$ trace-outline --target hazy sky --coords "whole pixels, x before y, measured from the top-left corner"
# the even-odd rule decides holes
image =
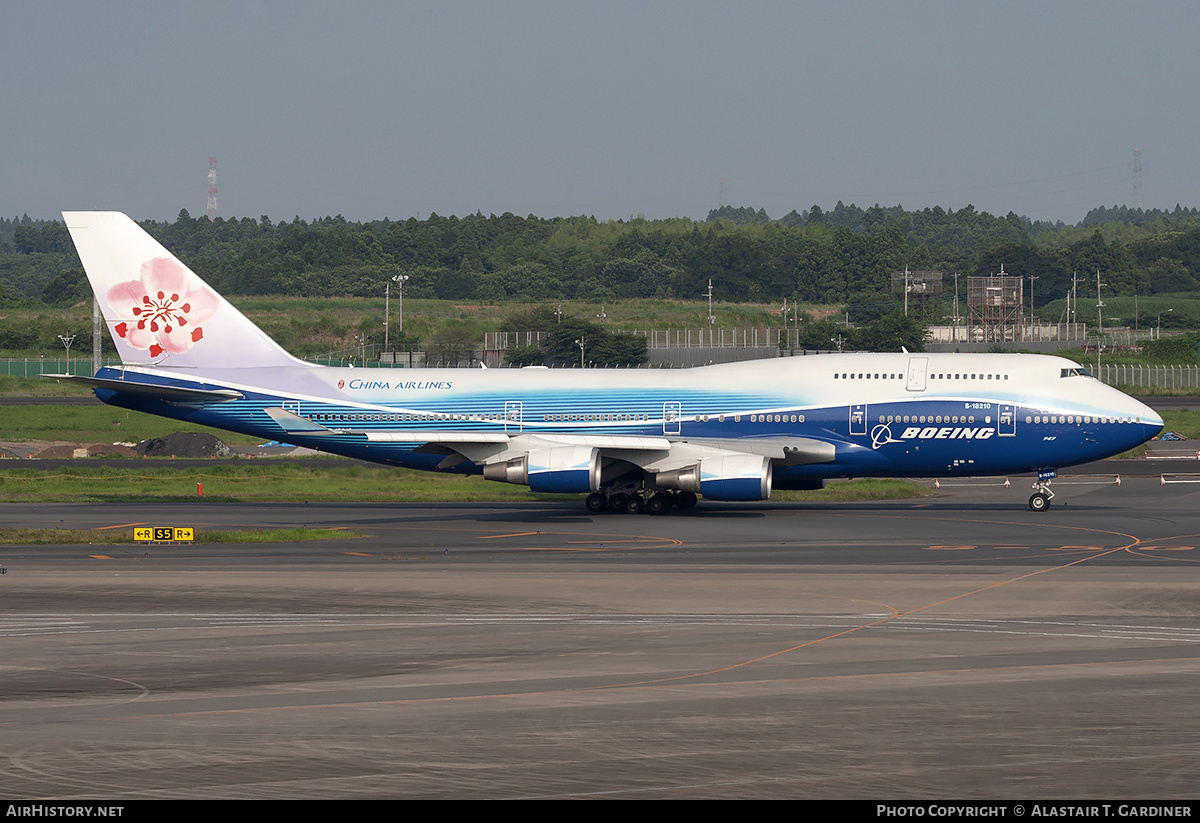
[[[1132,203],[1133,151],[1141,149],[1145,207],[1200,206],[1200,7],[1192,0],[1164,2],[654,2],[453,2],[141,2],[0,0],[0,215],[50,218],[63,209],[117,209],[141,219],[205,212],[209,155],[217,156],[221,216],[314,217],[340,213],[353,220],[474,213],[704,218],[719,202],[722,177],[730,205],[765,208],[771,217],[837,203],[961,207],[1074,223],[1093,206]]]

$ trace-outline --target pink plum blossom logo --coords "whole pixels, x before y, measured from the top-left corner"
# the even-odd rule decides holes
[[[198,284],[188,271],[175,261],[165,258],[155,258],[142,265],[140,278],[115,285],[107,293],[107,302],[121,321],[114,328],[114,332],[136,349],[147,350],[153,359],[164,353],[179,354],[189,350],[204,337],[201,324],[209,319],[219,307],[219,298],[208,289]]]

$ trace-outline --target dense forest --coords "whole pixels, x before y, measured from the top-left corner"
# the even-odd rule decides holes
[[[761,209],[723,207],[702,222],[689,219],[599,221],[589,216],[547,218],[481,214],[352,224],[340,216],[275,222],[267,218],[192,218],[185,209],[174,222],[144,221],[143,226],[216,288],[230,295],[379,296],[391,275],[406,273],[405,296],[474,301],[606,300],[636,297],[700,300],[712,280],[714,300],[728,302],[798,301],[851,306],[857,320],[874,320],[894,310],[898,298],[890,289],[890,272],[906,268],[983,276],[1000,271],[1037,279],[1035,297],[1039,306],[1066,294],[1074,272],[1103,275],[1107,295],[1139,295],[1200,290],[1200,214],[1196,209],[1144,210],[1119,207],[1093,209],[1079,225],[1035,223],[1012,213],[999,218],[968,206],[958,210],[844,206],[840,201],[832,210],[814,207],[773,220]],[[26,218],[0,219],[0,308],[72,305],[87,298],[87,285],[62,222]]]

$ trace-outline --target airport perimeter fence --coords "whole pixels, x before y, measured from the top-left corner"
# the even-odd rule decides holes
[[[0,358],[0,376],[21,377],[38,377],[44,374],[70,374],[78,376],[91,376],[95,373],[90,359],[71,359],[68,364],[67,359],[37,358]],[[423,352],[396,352],[394,362],[385,361],[386,354],[381,356],[381,362],[367,362],[367,367],[394,368],[409,368],[420,365],[423,358]],[[301,359],[319,365],[342,367],[364,367],[361,359],[343,359],[327,357],[313,357]],[[113,359],[105,359],[101,365],[108,367],[121,367],[120,361]],[[410,363],[410,356],[414,362]]]
[[[0,361],[0,376],[21,377],[38,377],[44,374],[69,374],[81,376],[92,376],[94,373],[91,359],[76,359],[26,358],[8,358]],[[104,361],[102,365],[120,365],[115,361]]]
[[[720,329],[687,329],[615,330],[615,333],[645,337],[649,349],[668,348],[672,349],[691,348],[764,348],[787,349],[792,347],[801,348],[798,344],[799,332],[795,329],[770,328]],[[485,336],[485,350],[501,350],[528,345],[538,342],[547,336],[547,332],[488,332]]]
[[[1156,366],[1138,365],[1103,364],[1096,376],[1105,384],[1131,388],[1200,389],[1200,366],[1194,365]],[[1089,371],[1095,372],[1095,367],[1089,367]]]
[[[1200,365],[1146,365],[1102,364],[1097,374],[1095,366],[1086,367],[1103,383],[1126,388],[1196,389],[1200,392]],[[787,356],[788,352],[772,352],[764,347],[726,347],[722,352],[719,347],[683,346],[678,348],[662,346],[661,351],[663,358],[652,358],[650,367],[683,367],[783,355]],[[69,374],[90,377],[93,373],[91,359],[8,358],[0,360],[0,376],[23,377],[37,377],[43,374]],[[479,360],[494,360],[493,366],[502,363],[502,352],[476,352],[462,360],[462,367],[478,367]],[[410,368],[421,364],[421,358],[414,358],[411,367],[407,361],[408,353],[396,353],[397,362],[369,363],[369,367]],[[307,361],[332,366],[363,366],[361,361],[326,358],[311,358]],[[118,360],[105,360],[104,366],[121,366]],[[814,353],[797,351],[792,356]]]

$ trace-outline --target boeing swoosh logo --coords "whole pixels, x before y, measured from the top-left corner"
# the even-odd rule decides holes
[[[873,428],[871,436],[873,449],[877,449],[886,444],[904,442],[899,440],[894,439],[891,434],[890,426],[886,424],[880,424]]]

